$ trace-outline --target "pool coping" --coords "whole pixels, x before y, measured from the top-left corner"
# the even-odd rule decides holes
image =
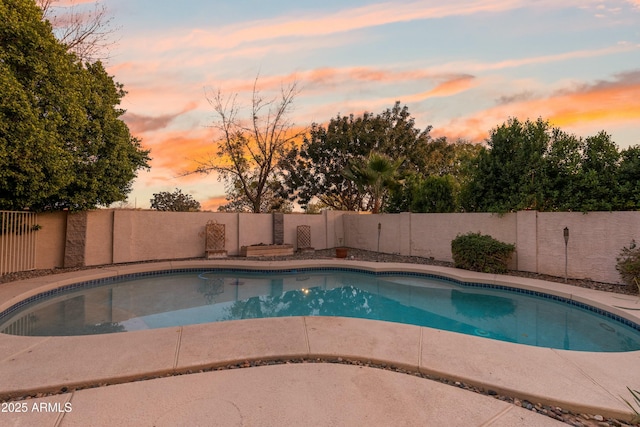
[[[5,399],[17,396],[103,384],[118,383],[158,376],[189,372],[259,360],[316,359],[344,359],[383,364],[465,383],[529,401],[576,411],[628,420],[630,411],[620,397],[629,398],[626,387],[640,388],[640,351],[621,353],[597,353],[560,350],[515,344],[417,326],[347,318],[295,317],[286,318],[246,320],[102,335],[67,337],[21,337],[0,334],[0,398]],[[0,312],[21,300],[41,292],[77,282],[140,272],[189,268],[296,269],[320,267],[353,268],[376,272],[401,271],[438,275],[462,281],[510,286],[564,297],[608,311],[640,324],[640,297],[616,294],[535,279],[479,273],[439,266],[329,259],[324,260],[271,261],[241,260],[195,260],[119,265],[34,278],[0,285]]]

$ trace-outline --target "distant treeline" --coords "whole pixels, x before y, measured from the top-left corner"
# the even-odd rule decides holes
[[[378,115],[366,113],[360,117],[336,116],[326,126],[314,124],[301,146],[291,149],[280,163],[281,195],[288,195],[288,200],[297,202],[311,212],[324,208],[359,211],[376,210],[376,200],[382,212],[504,212],[528,209],[551,211],[635,210],[640,208],[640,147],[634,146],[621,151],[604,131],[584,139],[551,126],[549,122],[542,119],[522,121],[514,118],[492,130],[485,144],[476,144],[465,141],[450,142],[445,137],[434,139],[429,135],[431,128],[417,130],[407,108],[398,104]],[[362,171],[359,177],[344,172],[355,168]],[[371,163],[372,152],[377,155],[377,165]],[[382,166],[380,158],[387,159],[387,164]],[[396,170],[388,172],[395,161]]]

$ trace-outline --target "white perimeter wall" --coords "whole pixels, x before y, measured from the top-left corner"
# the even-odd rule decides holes
[[[457,235],[472,232],[488,234],[499,240],[517,245],[510,267],[518,270],[563,276],[565,265],[564,228],[568,226],[570,233],[568,248],[568,276],[618,284],[620,279],[615,267],[617,257],[622,247],[629,245],[633,238],[640,243],[640,212],[541,213],[534,211],[524,211],[502,215],[484,213],[416,214],[405,213],[376,215],[334,211],[326,211],[319,215],[284,214],[284,242],[297,247],[296,226],[310,225],[312,244],[315,249],[331,248],[342,244],[349,247],[377,251],[391,253],[452,261],[450,244]],[[241,246],[273,242],[272,214],[253,214],[190,212],[169,212],[126,210],[96,210],[87,213],[84,261],[86,266],[141,261],[204,257],[206,223],[211,220],[225,225],[225,245],[229,255],[238,255]],[[37,239],[37,268],[63,267],[65,258],[65,245],[69,235],[65,212],[39,214],[38,223],[42,226]]]

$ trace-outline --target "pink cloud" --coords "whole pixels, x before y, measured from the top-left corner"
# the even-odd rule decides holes
[[[391,84],[401,82],[407,82],[430,78],[448,78],[440,74],[436,74],[421,70],[396,70],[371,67],[347,67],[339,68],[325,67],[283,75],[276,75],[259,77],[257,84],[259,90],[268,91],[279,90],[281,86],[297,81],[304,88],[305,92],[316,89],[324,91],[328,87],[334,87],[346,84],[363,83],[376,83]],[[252,92],[254,82],[246,80],[227,80],[224,84],[226,88],[232,92]]]
[[[341,87],[346,88],[361,83],[391,84],[407,82],[417,82],[423,80],[444,80],[442,85],[427,91],[416,94],[410,94],[404,97],[408,102],[416,102],[429,97],[448,96],[468,89],[479,83],[473,79],[466,77],[470,75],[459,73],[477,73],[546,63],[559,62],[576,59],[602,56],[629,51],[638,50],[638,47],[627,43],[600,49],[574,51],[557,54],[512,59],[490,63],[466,63],[452,62],[425,69],[387,69],[379,67],[365,67],[337,68],[327,67],[293,73],[286,75],[276,75],[261,77],[258,83],[260,90],[278,90],[283,83],[289,83],[296,80],[303,86],[306,95],[317,91],[325,92],[327,88]],[[233,93],[238,92],[250,92],[253,87],[253,81],[243,80],[227,80],[221,83],[225,90]],[[419,86],[425,86],[423,81]]]
[[[416,86],[429,86],[436,82],[436,86],[428,91],[404,96],[379,99],[381,103],[393,103],[396,98],[401,97],[408,102],[416,102],[431,97],[448,96],[465,91],[476,84],[475,77],[467,74],[446,73],[420,69],[410,70],[397,70],[373,67],[352,67],[338,68],[326,67],[284,75],[275,75],[258,78],[257,87],[259,91],[278,91],[284,85],[297,82],[302,89],[302,96],[312,96],[318,94],[325,94],[328,88],[340,88],[345,94],[355,87],[362,84],[392,85],[406,83]],[[225,93],[250,93],[253,89],[254,82],[249,80],[228,80],[223,83]]]
[[[525,0],[477,0],[473,2],[458,0],[441,3],[442,2],[426,1],[394,2],[381,3],[354,8],[341,10],[323,15],[291,16],[230,25],[212,32],[200,29],[192,30],[188,35],[167,37],[155,46],[158,50],[168,50],[177,47],[215,47],[229,49],[248,43],[292,37],[319,37],[379,26],[417,20],[434,19],[450,16],[468,15],[484,12],[499,12],[529,5]],[[551,1],[538,1],[535,6],[540,7],[556,5]],[[564,1],[563,6],[568,3],[581,4],[578,0]]]
[[[54,0],[54,4],[58,6],[65,7],[73,6],[76,5],[80,4],[97,3],[100,1],[96,0]]]
[[[97,15],[101,15],[101,11],[106,9],[103,3],[97,0],[52,0],[49,6],[49,13],[46,15],[52,24],[54,28],[58,28],[68,26],[73,26],[79,22],[86,23],[95,19]],[[85,4],[91,4],[94,8],[81,7]],[[107,18],[102,21],[106,24]]]

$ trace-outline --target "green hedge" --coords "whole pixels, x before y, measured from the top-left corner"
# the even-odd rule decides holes
[[[514,245],[501,242],[488,235],[483,235],[479,233],[470,233],[463,235],[458,235],[451,243],[452,254],[455,267],[475,271],[490,273],[503,273],[507,272],[507,265],[515,249]]]

